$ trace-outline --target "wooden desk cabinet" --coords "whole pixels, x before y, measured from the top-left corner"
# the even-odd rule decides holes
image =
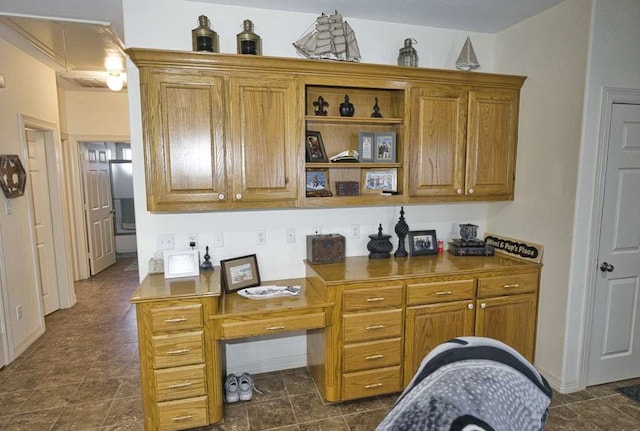
[[[350,257],[343,263],[324,265],[307,265],[307,279],[336,304],[331,315],[334,324],[315,334],[314,343],[308,343],[309,367],[324,397],[329,401],[341,401],[400,391],[408,384],[425,355],[437,345],[454,337],[475,335],[495,338],[509,344],[532,362],[534,354],[540,265],[506,257],[458,257],[446,253],[442,255],[395,259],[370,260],[366,257]]]

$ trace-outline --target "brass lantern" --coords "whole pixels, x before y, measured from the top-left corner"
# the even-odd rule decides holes
[[[198,51],[219,52],[218,37],[217,33],[210,28],[210,22],[207,16],[201,15],[198,19],[199,26],[192,30],[192,47],[193,51]]]
[[[418,58],[417,51],[413,48],[412,43],[418,44],[416,40],[410,38],[406,38],[404,42],[404,47],[399,50],[398,65],[402,66],[417,67],[418,65]]]
[[[243,31],[237,35],[237,53],[239,54],[262,55],[262,46],[261,39],[253,30],[254,26],[251,20],[246,19],[243,23]]]

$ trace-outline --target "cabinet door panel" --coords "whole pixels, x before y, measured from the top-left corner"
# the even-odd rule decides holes
[[[405,360],[404,379],[405,385],[409,383],[424,357],[434,348],[449,339],[461,336],[470,336],[474,334],[474,319],[475,311],[471,300],[427,305],[407,308],[405,347],[404,362]]]
[[[294,200],[297,196],[297,183],[296,166],[298,142],[296,127],[302,121],[298,107],[296,80],[289,78],[274,78],[271,73],[267,78],[231,78],[231,118],[234,182],[233,201],[242,201]]]
[[[506,199],[513,199],[518,109],[518,92],[502,90],[484,90],[480,91],[471,91],[469,95],[469,118],[466,180],[467,188],[466,193],[470,195],[501,196]]]
[[[506,343],[515,349],[533,364],[535,343],[537,307],[537,294],[524,294],[483,299],[477,301],[477,311],[475,332],[477,336],[490,337]]]
[[[411,113],[412,135],[409,146],[409,158],[410,168],[409,193],[411,197],[428,196],[456,196],[464,190],[465,136],[467,116],[467,91],[446,85],[412,89]]]
[[[227,181],[225,165],[223,116],[221,111],[223,106],[223,82],[220,78],[199,74],[174,74],[160,72],[150,74],[146,90],[143,95],[147,115],[144,116],[146,134],[145,139],[146,166],[148,194],[148,209],[152,211],[158,210],[177,209],[175,205],[187,203],[202,204],[220,200],[220,196],[225,194]]]

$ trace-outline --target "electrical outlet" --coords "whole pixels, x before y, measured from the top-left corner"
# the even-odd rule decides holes
[[[219,231],[213,233],[213,244],[214,248],[220,248],[224,247],[224,236],[223,232]]]
[[[318,235],[322,234],[322,227],[320,226],[315,226],[311,229],[313,230],[313,234]]]
[[[266,234],[265,230],[261,229],[262,230],[257,230],[256,241],[257,245],[265,245],[266,243]]]
[[[157,236],[157,246],[158,250],[170,250],[174,249],[174,234],[161,234]]]
[[[16,308],[16,318],[17,320],[21,320],[23,317],[23,309],[22,305],[18,305]]]
[[[198,235],[193,233],[192,234],[188,234],[188,246],[190,247],[197,248]]]
[[[13,212],[12,207],[11,200],[7,199],[6,201],[5,199],[5,209],[6,215],[12,215]]]
[[[287,228],[286,237],[287,238],[286,242],[290,244],[292,244],[296,242],[296,235],[295,228]]]
[[[360,225],[354,224],[352,225],[351,226],[351,237],[352,239],[356,239],[360,238]]]

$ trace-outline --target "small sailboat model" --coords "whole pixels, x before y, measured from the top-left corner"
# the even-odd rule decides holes
[[[350,26],[337,11],[328,16],[323,13],[318,17],[313,25],[309,27],[301,37],[293,44],[297,51],[306,58],[317,59],[327,59],[345,61],[359,62],[361,58],[354,31]]]
[[[468,71],[481,67],[478,61],[469,37],[467,37],[464,45],[457,59],[456,64],[456,69],[464,71]]]

